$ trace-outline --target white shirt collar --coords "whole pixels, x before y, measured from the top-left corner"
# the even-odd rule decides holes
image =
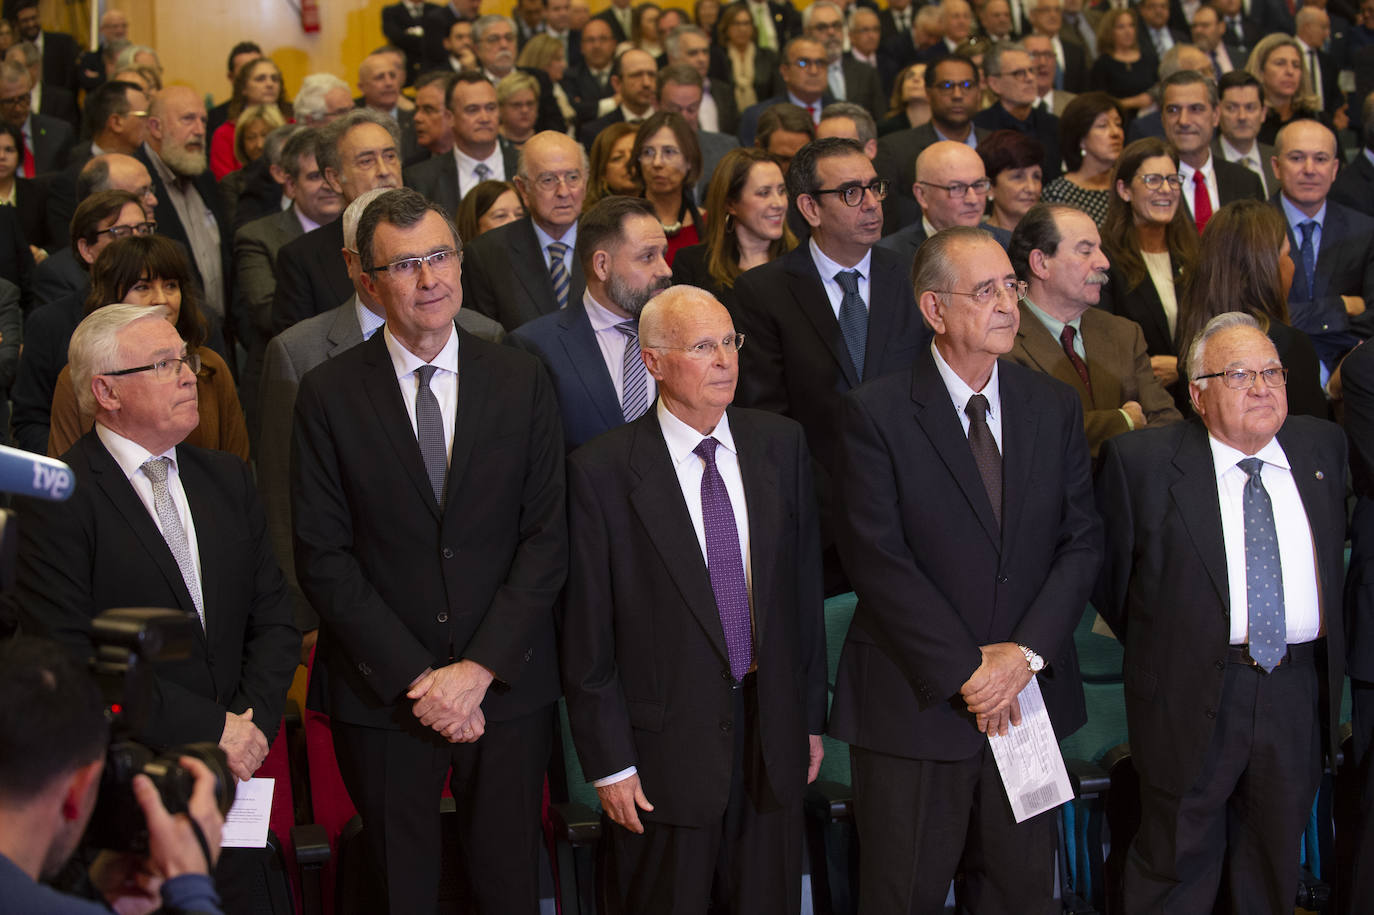
[[[969,399],[976,394],[982,394],[988,401],[988,418],[998,417],[1000,408],[1000,394],[998,366],[994,359],[992,372],[987,383],[981,391],[974,391],[945,361],[934,341],[930,344],[937,368],[955,408],[960,414],[964,413]]]
[[[1257,457],[1266,463],[1273,464],[1291,472],[1291,465],[1275,436],[1253,455],[1247,455],[1237,449],[1223,443],[1209,432],[1208,438],[1213,457],[1215,472],[1218,478],[1223,474],[1237,465],[1239,461],[1251,456]],[[1222,383],[1222,378],[1211,379],[1209,383]]]
[[[657,405],[657,414],[664,437],[673,465],[677,466],[689,458],[695,457],[693,451],[706,436],[674,415],[659,397]],[[728,412],[726,412],[708,436],[716,439],[720,446],[737,455],[737,451],[729,425]]]
[[[172,470],[177,469],[178,464],[175,446],[159,455],[154,455],[141,445],[125,437],[97,421],[95,427],[97,435],[127,478],[131,478],[139,472],[143,464],[152,459],[164,457],[170,461]]]
[[[819,273],[823,280],[831,280],[837,272],[848,270],[855,270],[863,277],[870,276],[871,248],[866,251],[862,259],[851,267],[841,265],[829,258],[821,249],[816,242],[813,235],[808,242],[813,261]]]
[[[377,330],[381,328],[385,323],[384,317],[378,315],[362,303],[355,291],[352,301],[362,334],[363,340],[369,340]]]
[[[1195,169],[1180,158],[1179,173],[1184,182],[1185,191],[1190,190],[1189,186],[1192,181],[1192,176],[1195,171],[1203,173],[1205,180],[1210,181],[1214,180],[1214,162],[1209,147],[1207,151],[1208,159],[1201,168]]]
[[[307,216],[297,207],[293,207],[294,213],[304,232],[308,233],[320,227],[320,224],[311,219]]]
[[[498,167],[502,165],[502,153],[499,141],[495,144],[492,154],[485,158],[480,160],[465,154],[456,144],[452,151],[458,167],[461,171],[472,172],[477,164],[486,164],[490,170],[490,176],[494,177],[498,171]]]
[[[620,317],[598,302],[592,295],[590,291],[584,289],[583,301],[593,332],[596,333],[616,327],[628,319]]]
[[[434,365],[441,370],[456,374],[458,370],[458,335],[455,328],[451,324],[449,337],[444,346],[432,361],[427,363],[411,352],[395,338],[388,327],[383,330],[384,341],[391,358],[398,380],[410,375],[426,364]]]

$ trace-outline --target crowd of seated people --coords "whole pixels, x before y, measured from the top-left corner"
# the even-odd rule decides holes
[[[292,657],[313,658],[310,701],[333,715],[340,771],[362,814],[396,820],[367,837],[393,912],[430,908],[427,807],[449,769],[472,837],[511,821],[472,861],[487,904],[524,907],[555,700],[566,693],[577,750],[607,812],[626,910],[659,911],[701,872],[739,912],[769,898],[800,833],[787,808],[820,761],[813,613],[827,596],[858,594],[828,732],[853,746],[866,909],[919,910],[928,888],[900,896],[906,871],[952,876],[962,860],[973,911],[1035,911],[1045,863],[1013,852],[1045,834],[984,808],[949,841],[874,825],[884,790],[953,817],[990,765],[940,772],[1022,716],[1008,685],[1040,672],[1055,725],[1075,729],[1073,630],[1090,595],[1128,654],[1127,688],[1196,722],[1180,744],[1210,755],[1244,728],[1231,661],[1244,660],[1322,751],[1332,724],[1303,691],[1352,679],[1357,754],[1374,777],[1374,608],[1358,587],[1332,607],[1329,532],[1347,533],[1306,478],[1346,485],[1345,456],[1327,466],[1343,419],[1355,459],[1366,449],[1364,346],[1374,326],[1374,4],[1075,0],[697,1],[692,7],[618,0],[593,14],[584,0],[397,2],[382,12],[385,41],[351,71],[286,79],[263,35],[228,47],[224,85],[190,85],[143,44],[146,25],[108,11],[94,52],[40,25],[37,0],[14,0],[0,20],[0,379],[4,442],[78,467],[84,498],[127,481],[112,503],[47,509],[21,544],[19,591],[0,621],[80,647],[109,575],[96,535],[150,545],[183,608],[200,613],[211,648],[165,676],[175,733],[220,742],[236,772],[253,770],[275,730]],[[1212,771],[1251,764],[1242,739],[1201,775],[1159,768],[1145,706],[1130,705],[1147,813],[1126,871],[1127,911],[1209,910],[1224,868],[1235,911],[1264,910],[1293,883],[1255,877],[1298,845],[1287,808],[1229,851],[1225,806],[1265,800]],[[1161,624],[1137,596],[1173,594],[1130,573],[1147,556],[1213,577],[1194,585],[1251,608],[1188,690],[1227,689],[1226,699],[1180,710],[1178,667],[1138,661]],[[1262,600],[1236,567],[1268,486],[1281,529],[1307,508],[1306,540],[1276,534],[1285,599],[1312,604],[1273,665],[1252,654]],[[721,653],[720,732],[683,739],[681,682],[661,686],[622,651],[680,644],[664,669]],[[763,879],[715,869],[715,847],[695,845],[701,812],[681,807],[677,753],[698,760],[730,843],[748,829]],[[995,549],[969,548],[970,584],[927,564],[948,550],[935,529],[959,493],[974,503],[965,535],[992,533]],[[1197,498],[1222,519],[1196,566],[1153,541],[1195,533]],[[703,644],[627,608],[709,605]],[[797,619],[764,633],[757,590],[798,596]],[[1174,490],[1179,516],[1137,502],[1170,472],[1198,465]],[[218,588],[231,578],[251,608],[217,632]],[[1051,554],[1033,574],[996,565],[1028,541]],[[418,767],[392,799],[371,790],[394,764]],[[1374,861],[1374,814],[1359,820],[1357,860]],[[621,578],[648,543],[665,554],[659,568]],[[934,609],[916,623],[892,612],[901,593]],[[1310,805],[1308,758],[1283,771]],[[195,558],[213,544],[240,552],[227,567]],[[1352,576],[1374,545],[1355,522]],[[767,665],[783,661],[796,681],[785,698]],[[885,731],[897,713],[916,718],[914,737]],[[763,708],[787,723],[781,737],[753,718]],[[154,384],[176,393],[171,407],[145,402]],[[45,552],[89,548],[61,570]],[[1031,461],[1020,409],[1039,423]],[[207,488],[236,508],[220,525]],[[229,699],[222,662],[247,683]],[[1076,600],[1051,611],[1042,584]],[[778,752],[811,770],[783,774]],[[754,661],[736,656],[740,626]]]

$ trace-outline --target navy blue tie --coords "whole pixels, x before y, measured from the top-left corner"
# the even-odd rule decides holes
[[[838,316],[839,325],[857,377],[861,382],[864,376],[868,315],[867,308],[859,292],[858,282],[860,275],[857,270],[844,270],[835,274],[834,279],[841,288],[843,293]]]
[[[1313,220],[1306,220],[1298,224],[1302,234],[1300,249],[1300,257],[1307,287],[1307,296],[1309,301],[1316,299],[1314,288],[1316,259],[1316,252],[1314,242],[1315,230],[1318,224]]]
[[[1264,461],[1252,457],[1239,461],[1239,466],[1248,476],[1243,492],[1243,505],[1249,654],[1259,667],[1269,673],[1278,665],[1287,652],[1285,610],[1282,571],[1271,500],[1260,478]]]

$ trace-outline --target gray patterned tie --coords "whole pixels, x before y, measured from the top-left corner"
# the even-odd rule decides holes
[[[1239,461],[1239,466],[1248,476],[1243,492],[1243,511],[1245,550],[1247,606],[1250,657],[1264,670],[1271,673],[1287,652],[1286,627],[1282,571],[1271,500],[1262,482],[1261,473],[1264,461],[1251,457]]]
[[[154,508],[158,518],[162,534],[177,564],[203,627],[205,623],[203,599],[194,561],[189,546],[189,541],[167,483],[170,460],[162,457],[148,460],[140,466],[145,476],[151,481],[154,499]]]
[[[417,436],[424,464],[438,505],[444,505],[444,491],[447,472],[447,450],[441,409],[430,385],[431,379],[437,370],[436,366],[427,364],[417,368],[416,373],[419,383],[416,399],[416,416]]]
[[[834,279],[843,292],[838,319],[843,338],[852,360],[856,375],[861,382],[864,376],[868,311],[859,292],[858,282],[860,275],[857,270],[845,270],[835,274]]]
[[[989,402],[983,394],[974,394],[964,408],[970,422],[968,441],[999,529],[1001,524],[1003,489],[1001,456],[986,420]]]
[[[479,183],[488,179],[491,173],[490,167],[485,164],[480,162],[475,165],[473,170],[476,178]]]
[[[641,357],[636,319],[617,323],[616,328],[626,337],[622,365],[622,408],[625,421],[630,422],[640,417],[649,406],[647,369]]]
[[[570,279],[565,260],[569,247],[566,243],[558,242],[552,242],[547,247],[550,256],[549,261],[549,270],[559,310],[564,309],[567,305]]]

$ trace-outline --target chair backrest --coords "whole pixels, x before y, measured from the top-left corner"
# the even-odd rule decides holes
[[[833,698],[841,651],[848,633],[857,603],[856,594],[849,592],[825,600],[824,617],[827,660],[827,707]],[[849,745],[826,735],[823,740],[825,756],[822,763],[819,779],[847,785],[851,784]]]
[[[561,747],[569,801],[580,803],[595,811],[600,811],[599,798],[595,789],[586,779],[573,743],[569,718],[565,698],[559,698],[559,713],[560,725],[559,742]]]

